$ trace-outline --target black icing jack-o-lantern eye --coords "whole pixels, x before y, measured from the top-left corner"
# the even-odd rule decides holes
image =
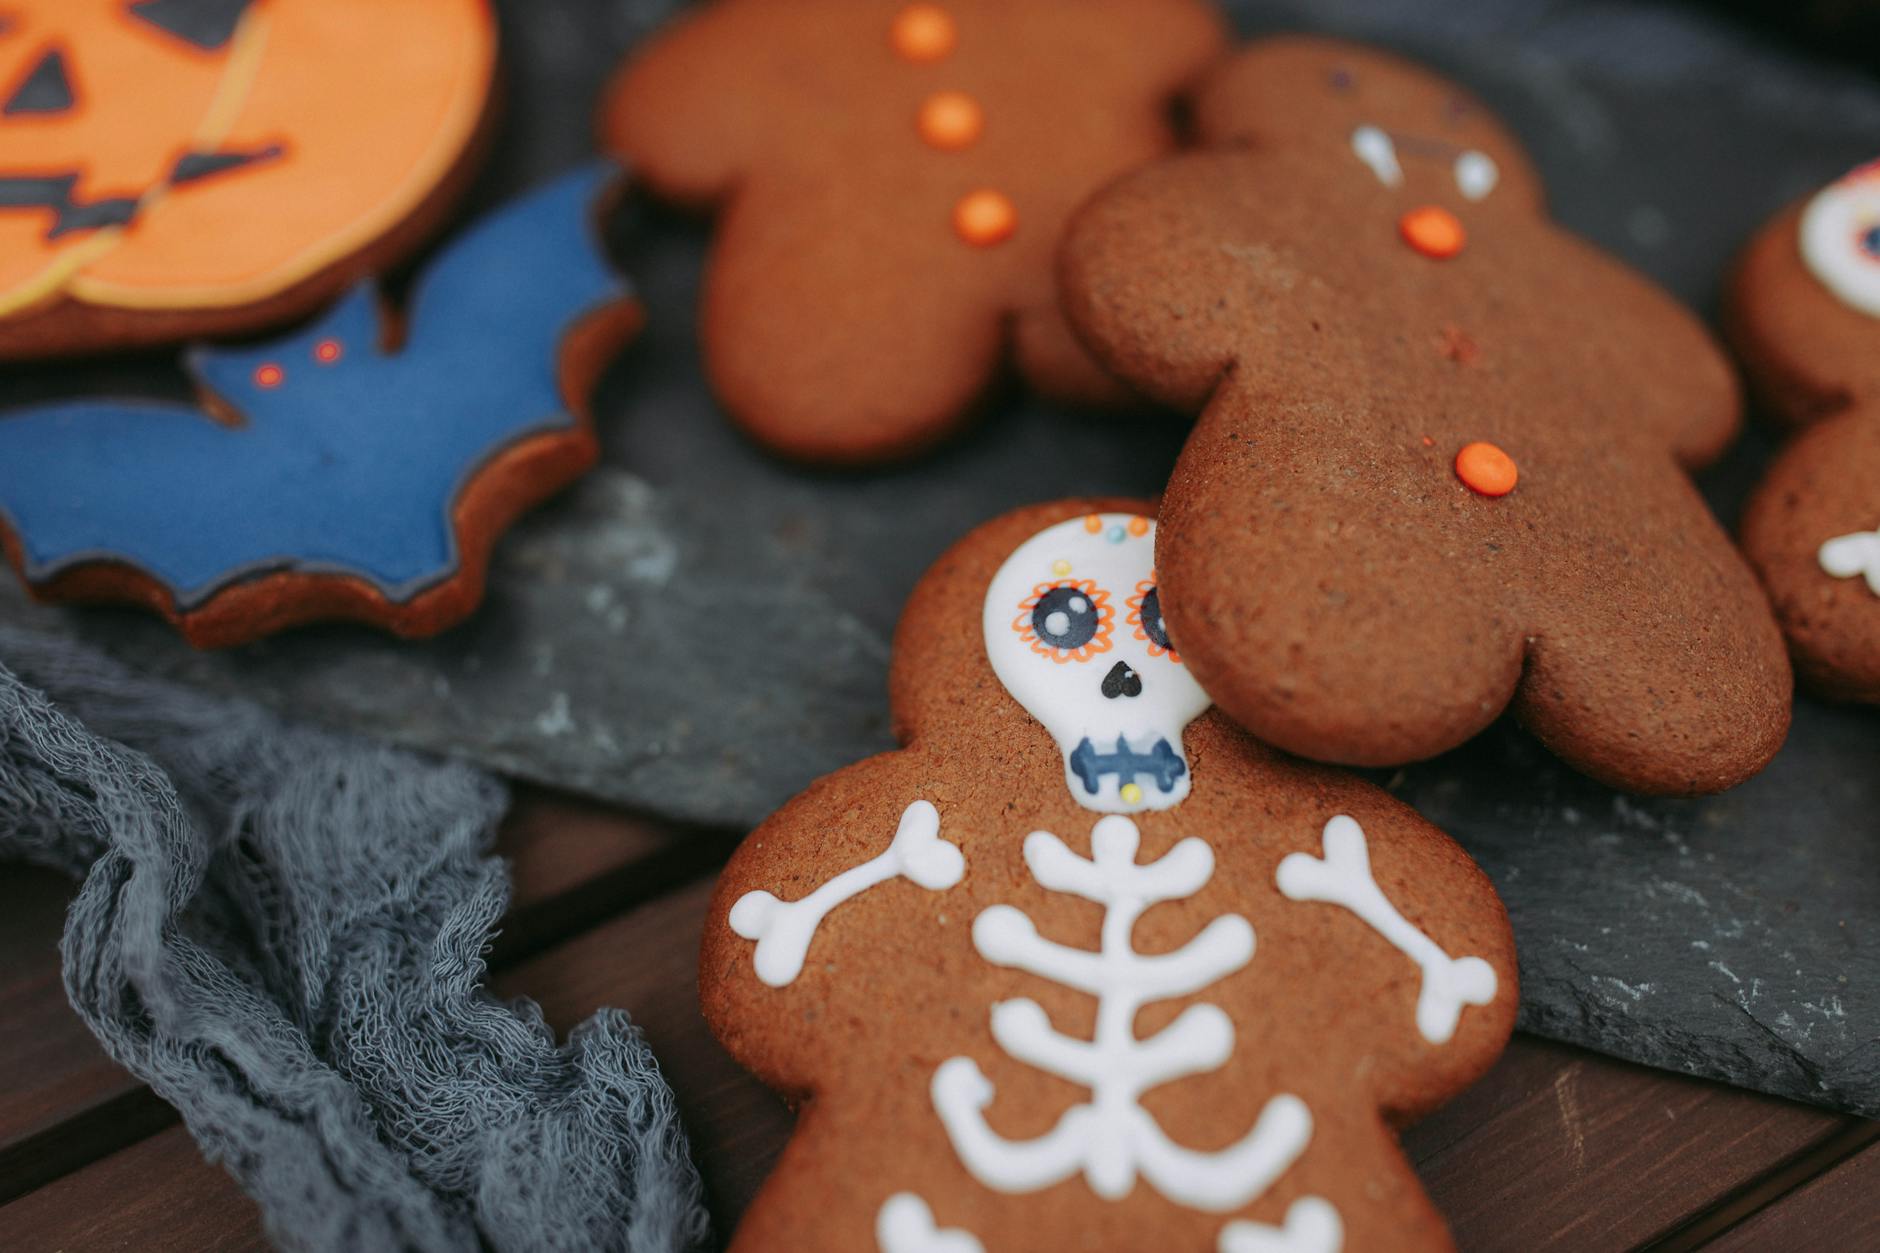
[[[1147,642],[1151,656],[1166,656],[1172,661],[1180,665],[1181,658],[1170,642],[1160,605],[1159,590],[1153,571],[1150,578],[1137,584],[1134,594],[1127,601],[1130,611],[1126,620],[1135,630],[1135,638]]]
[[[1109,594],[1090,580],[1065,580],[1038,585],[1019,606],[1020,612],[1011,625],[1032,650],[1059,663],[1082,662],[1111,649],[1114,611],[1109,603]]]

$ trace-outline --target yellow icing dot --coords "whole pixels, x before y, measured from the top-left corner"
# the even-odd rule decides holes
[[[1141,802],[1143,795],[1141,787],[1137,784],[1132,782],[1122,786],[1119,792],[1121,798],[1126,804],[1134,805]]]
[[[1060,577],[1068,575],[1072,569],[1071,563],[1067,560],[1063,559],[1059,559],[1052,564],[1052,571],[1055,575]]]

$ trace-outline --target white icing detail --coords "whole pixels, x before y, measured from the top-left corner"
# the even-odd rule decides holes
[[[876,1237],[880,1253],[984,1253],[984,1245],[968,1231],[954,1228],[941,1229],[937,1226],[930,1207],[920,1196],[908,1192],[903,1192],[890,1197],[879,1210],[876,1223]]]
[[[964,856],[957,846],[939,838],[939,814],[930,801],[918,800],[906,807],[891,845],[875,858],[842,872],[799,901],[784,902],[765,890],[749,891],[737,900],[729,914],[729,925],[739,936],[757,941],[753,965],[760,980],[773,987],[786,986],[800,974],[815,932],[823,918],[838,905],[887,880],[902,876],[928,890],[945,890],[958,884],[964,873]]]
[[[1136,865],[1141,835],[1132,820],[1114,815],[1099,820],[1091,835],[1093,858],[1083,859],[1050,832],[1033,832],[1023,846],[1027,865],[1042,887],[1087,898],[1105,907],[1099,951],[1070,948],[1041,937],[1031,919],[1011,905],[988,908],[974,921],[973,939],[982,956],[1097,997],[1096,1038],[1088,1041],[1057,1033],[1041,1006],[1028,998],[1004,1001],[992,1009],[992,1035],[1010,1056],[1090,1089],[1093,1098],[1066,1111],[1052,1131],[1031,1141],[1009,1141],[988,1127],[983,1112],[995,1096],[991,1083],[971,1057],[955,1056],[937,1069],[931,1086],[935,1106],[964,1165],[985,1186],[1013,1194],[1043,1189],[1081,1172],[1094,1193],[1111,1201],[1129,1194],[1139,1174],[1171,1201],[1211,1212],[1230,1212],[1262,1194],[1305,1150],[1313,1123],[1305,1103],[1287,1093],[1272,1097],[1245,1138],[1218,1152],[1197,1152],[1172,1143],[1139,1101],[1143,1093],[1168,1081],[1217,1069],[1231,1057],[1236,1032],[1228,1015],[1212,1004],[1193,1004],[1153,1037],[1140,1041],[1133,1032],[1136,1015],[1145,1004],[1195,993],[1248,964],[1255,947],[1253,928],[1239,915],[1219,916],[1179,950],[1164,955],[1140,956],[1132,946],[1133,925],[1145,910],[1158,902],[1189,897],[1208,881],[1215,865],[1211,848],[1199,838],[1184,839],[1154,864]]]
[[[1365,836],[1357,820],[1342,814],[1328,821],[1323,832],[1324,859],[1296,852],[1281,860],[1276,877],[1279,890],[1291,900],[1335,903],[1353,912],[1422,969],[1422,982],[1415,1018],[1421,1035],[1439,1045],[1452,1038],[1465,1005],[1488,1005],[1495,997],[1498,982],[1493,967],[1479,957],[1450,958],[1434,941],[1406,920],[1383,894],[1372,874]]]
[[[1155,527],[1151,521],[1142,535],[1130,534],[1131,514],[1104,514],[1094,533],[1082,517],[1049,527],[1013,551],[988,586],[983,612],[984,645],[994,670],[1009,693],[1052,734],[1064,758],[1066,786],[1083,807],[1109,813],[1168,809],[1185,800],[1191,785],[1182,743],[1183,729],[1211,703],[1185,666],[1169,655],[1152,655],[1150,640],[1136,638],[1137,628],[1128,622],[1130,597],[1153,574]],[[1090,581],[1107,596],[1109,647],[1082,661],[1060,661],[1035,651],[1013,624],[1025,616],[1021,605],[1038,590],[1067,578]],[[1112,700],[1102,692],[1103,679],[1120,660],[1142,680],[1140,695]],[[1114,758],[1120,740],[1140,768],[1125,776],[1121,770],[1103,771],[1104,760]],[[1042,625],[1059,637],[1073,625],[1053,612]],[[1089,766],[1094,753],[1096,790],[1090,790],[1073,761]],[[1140,785],[1141,796],[1132,803],[1121,792],[1131,781]],[[1178,777],[1158,777],[1154,768],[1179,765]],[[1075,576],[1057,573],[1068,566]]]
[[[1870,590],[1876,595],[1880,595],[1880,531],[1850,533],[1827,541],[1819,548],[1818,561],[1824,571],[1835,578],[1849,578],[1863,576]]]
[[[1499,183],[1499,168],[1492,158],[1478,150],[1467,150],[1458,155],[1453,166],[1453,173],[1458,189],[1465,198],[1473,202],[1479,202],[1491,194]]]
[[[1351,145],[1353,153],[1370,168],[1379,181],[1387,187],[1401,186],[1404,177],[1394,142],[1388,134],[1378,126],[1367,124],[1358,127],[1352,132]]]
[[[1342,1220],[1335,1207],[1321,1197],[1307,1196],[1294,1201],[1288,1209],[1282,1228],[1248,1221],[1234,1221],[1221,1231],[1217,1247],[1219,1253],[1340,1253],[1344,1240]]]
[[[1861,167],[1820,191],[1808,204],[1799,223],[1799,247],[1808,270],[1843,303],[1865,314],[1880,317],[1880,258],[1862,246],[1867,233],[1880,225],[1880,161]]]

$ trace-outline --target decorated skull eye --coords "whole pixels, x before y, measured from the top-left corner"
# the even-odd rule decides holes
[[[1038,585],[1020,605],[1021,612],[1012,625],[1034,651],[1059,663],[1088,661],[1095,654],[1110,651],[1113,611],[1109,604],[1109,595],[1090,580],[1066,580]]]
[[[1814,277],[1844,304],[1857,311],[1880,318],[1880,160],[1861,167],[1820,191],[1808,204],[1800,220],[1799,239],[1803,260]]]
[[[1158,587],[1152,570],[1150,578],[1138,583],[1134,594],[1127,601],[1130,611],[1126,621],[1135,628],[1135,638],[1146,642],[1151,656],[1165,656],[1179,665],[1180,657],[1170,643],[1160,606]]]

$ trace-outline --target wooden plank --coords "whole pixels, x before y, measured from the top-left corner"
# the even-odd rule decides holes
[[[793,1119],[780,1100],[735,1064],[714,1040],[699,1013],[696,988],[700,930],[712,884],[709,877],[610,922],[500,976],[494,983],[499,996],[533,996],[557,1031],[564,1032],[602,1006],[626,1007],[647,1038],[676,1097],[720,1232],[728,1232],[770,1170],[789,1133]]]
[[[99,1153],[129,1143],[175,1120],[172,1111],[124,1072],[107,1055],[71,1009],[61,979],[58,947],[64,916],[76,884],[54,871],[10,865],[0,877],[0,1076],[0,1202],[12,1199],[86,1162]]]
[[[1867,1146],[1730,1229],[1703,1248],[1720,1253],[1752,1253],[1772,1249],[1880,1249],[1880,1145],[1870,1138]],[[1866,1128],[1871,1138],[1880,1129]]]
[[[26,1253],[126,1250],[138,1253],[244,1253],[266,1249],[258,1210],[223,1170],[204,1161],[184,1128],[176,1126],[94,1162],[0,1208],[0,1238],[8,1249]]]
[[[1849,1125],[1847,1116],[1595,1056],[1569,1046],[1520,1037],[1484,1083],[1407,1134],[1406,1145],[1462,1248],[1474,1250],[1621,1249],[1636,1247],[1662,1236],[1711,1204]]]

